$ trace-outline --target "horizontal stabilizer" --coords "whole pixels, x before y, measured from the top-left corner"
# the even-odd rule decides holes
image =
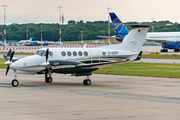
[[[104,36],[96,36],[100,38],[111,39],[122,39],[124,38],[116,37]]]
[[[158,39],[144,39],[149,42],[154,42],[163,43],[168,42],[168,40]]]

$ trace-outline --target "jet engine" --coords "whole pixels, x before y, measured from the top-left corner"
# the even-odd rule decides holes
[[[179,49],[179,43],[176,41],[170,41],[172,42],[167,42],[162,44],[163,49],[164,48],[171,49]]]

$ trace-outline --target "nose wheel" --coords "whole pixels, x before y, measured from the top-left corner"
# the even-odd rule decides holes
[[[13,87],[17,87],[19,83],[18,80],[14,79],[15,80],[12,80],[11,84]]]

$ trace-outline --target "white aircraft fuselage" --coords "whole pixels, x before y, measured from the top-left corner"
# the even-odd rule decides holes
[[[180,42],[180,32],[148,32],[145,39],[148,41],[152,41],[156,42],[163,43],[166,41],[166,42],[171,41],[176,41]]]
[[[69,73],[71,73],[71,69],[69,68],[75,68],[77,64],[87,64],[105,62],[115,62],[123,60],[123,59],[126,60],[126,59],[131,57],[131,55],[134,60],[140,52],[133,52],[121,50],[111,49],[104,49],[103,47],[101,48],[49,48],[49,53],[48,61],[52,62],[52,65],[55,67],[52,69],[59,69],[63,68],[64,69],[68,68],[70,71]],[[11,64],[10,67],[15,70],[19,70],[16,72],[19,74],[27,74],[27,72],[31,72],[28,74],[35,74],[45,69],[45,67],[42,67],[42,64],[46,61],[45,56],[46,49],[39,49],[34,55],[23,58],[16,61]],[[66,63],[67,60],[68,62],[68,64],[64,64]],[[37,54],[39,53],[44,53],[42,54]]]

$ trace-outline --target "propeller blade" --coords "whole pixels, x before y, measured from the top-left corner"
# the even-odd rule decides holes
[[[11,53],[12,50],[10,49],[7,54],[7,57],[10,57]]]
[[[49,47],[46,51],[46,61],[47,63],[49,52]]]
[[[7,62],[8,60],[8,59],[6,55],[3,55],[4,58]]]
[[[8,65],[6,72],[5,76],[6,74],[6,77],[9,70],[9,66]]]
[[[14,55],[14,51],[15,52],[14,50],[11,54],[10,58],[10,62],[11,61]]]

